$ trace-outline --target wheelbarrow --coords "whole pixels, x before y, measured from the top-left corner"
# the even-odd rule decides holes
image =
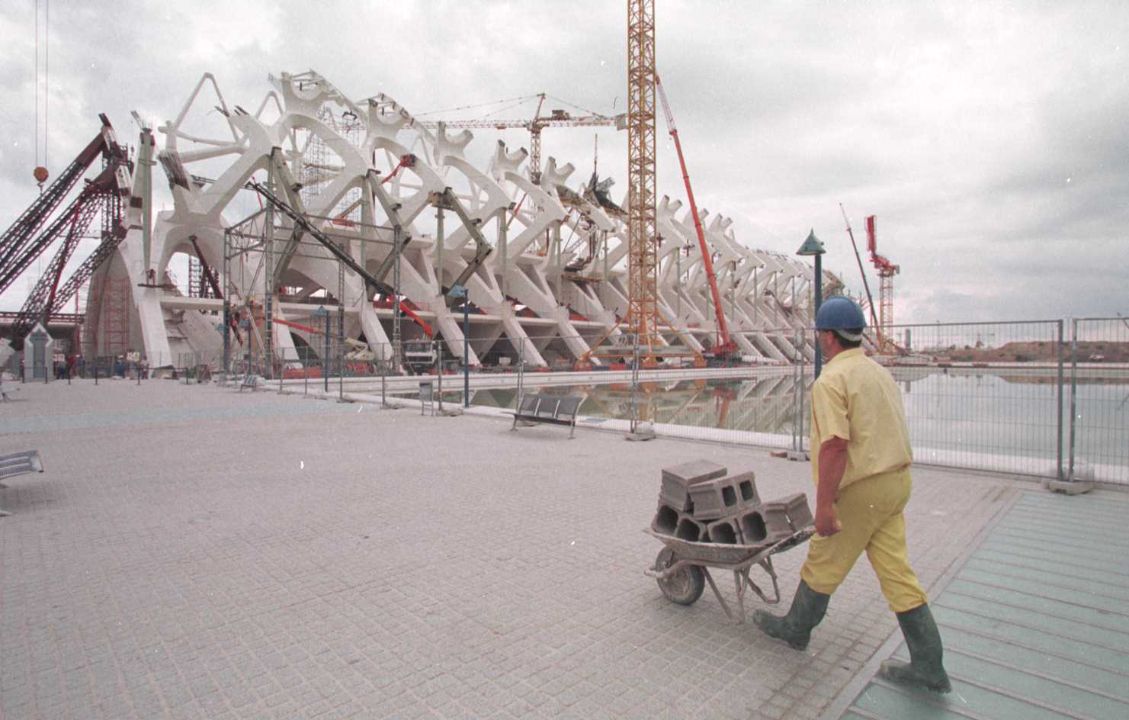
[[[655,578],[662,593],[672,603],[690,606],[700,598],[707,582],[729,619],[739,624],[744,622],[745,614],[744,600],[746,592],[750,589],[767,604],[777,604],[780,600],[778,578],[772,563],[772,556],[797,546],[808,540],[814,532],[814,527],[808,526],[772,542],[751,545],[696,542],[661,533],[649,528],[644,531],[660,540],[665,545],[657,557],[653,567],[645,570],[644,575]],[[736,586],[737,614],[722,595],[710,572],[711,569],[732,572]],[[772,596],[767,595],[749,575],[754,566],[758,566],[767,574],[772,586]]]

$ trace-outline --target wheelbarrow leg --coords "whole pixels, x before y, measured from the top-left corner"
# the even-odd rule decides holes
[[[740,625],[743,621],[743,614],[741,618],[735,618],[731,610],[729,605],[720,592],[707,566],[701,566],[704,575],[712,591],[729,619]]]
[[[736,588],[737,602],[740,614],[738,624],[744,623],[745,613],[744,598],[746,587],[746,583],[750,581],[748,577],[749,567],[744,567],[746,568],[734,570],[733,574]]]

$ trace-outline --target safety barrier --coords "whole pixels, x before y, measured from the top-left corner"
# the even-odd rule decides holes
[[[390,344],[363,347],[338,337],[333,323],[329,335],[311,336],[306,344],[275,352],[270,364],[237,346],[229,350],[226,375],[223,353],[178,353],[164,358],[132,352],[96,357],[69,356],[63,367],[22,368],[19,357],[10,357],[7,368],[20,380],[41,382],[65,376],[104,379],[173,378],[188,383],[256,375],[269,381],[263,386],[280,391],[338,395],[370,394],[386,404],[391,396],[418,397],[418,383],[402,377],[397,368],[406,367],[436,379],[435,398],[441,403],[482,405],[515,410],[521,394],[545,387],[581,397],[579,417],[649,421],[659,434],[807,452],[813,341],[789,327],[762,333],[782,357],[729,368],[716,359],[706,371],[692,368],[688,356],[668,364],[679,368],[654,372],[636,364],[631,353],[580,372],[562,372],[573,368],[571,349],[559,335],[532,336],[527,343],[486,343],[492,348],[482,367],[464,368],[462,343],[406,341],[400,351]],[[888,367],[901,390],[917,463],[1043,477],[1129,483],[1129,318],[1115,317],[1057,321],[896,325],[874,356]],[[534,347],[548,368],[525,363],[526,347]]]
[[[1118,317],[1074,319],[1071,324],[1067,397],[1067,427],[1064,441],[1067,447],[1064,472],[1065,476],[1129,484],[1129,318]]]

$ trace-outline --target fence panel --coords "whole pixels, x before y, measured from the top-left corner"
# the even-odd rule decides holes
[[[1060,383],[1062,324],[1059,320],[1030,322],[908,325],[894,327],[892,335],[897,352],[881,358],[901,386],[916,462],[1046,477],[1058,477],[1063,449],[1061,442],[1063,392]]]
[[[924,324],[894,326],[885,353],[874,356],[889,368],[901,389],[917,463],[1044,477],[1063,477],[1129,485],[1129,319],[1118,317],[1055,321]],[[763,357],[759,364],[730,369],[710,368],[692,380],[673,372],[668,380],[645,372],[628,379],[622,371],[632,369],[633,362],[602,363],[595,370],[620,370],[603,383],[590,377],[577,387],[554,386],[554,391],[582,395],[581,415],[654,422],[660,430],[702,439],[806,450],[814,338],[790,326],[749,334],[748,339]],[[513,407],[521,390],[537,391],[543,376],[538,369],[571,369],[575,348],[557,333],[533,334],[525,341],[486,341],[472,334],[472,344],[483,364],[474,373],[512,373],[514,385],[465,392],[462,375],[463,342],[439,343],[439,357],[405,354],[409,372],[432,374],[443,367],[442,398],[448,402]],[[272,372],[282,388],[338,393],[349,391],[386,394],[387,377],[402,372],[392,364],[397,354],[389,344],[368,348],[343,340],[332,330],[311,339],[311,344],[276,352],[271,369],[238,345],[229,349],[232,374]],[[169,357],[113,355],[77,359],[74,371],[80,377],[140,379],[148,373],[193,382],[222,367],[222,354],[186,352]],[[582,337],[591,344],[600,337]]]
[[[1072,323],[1070,388],[1067,475],[1081,480],[1092,479],[1108,483],[1129,484],[1129,318],[1080,318]]]

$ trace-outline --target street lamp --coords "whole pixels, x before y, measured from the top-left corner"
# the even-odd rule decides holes
[[[822,270],[821,257],[826,252],[823,243],[814,235],[814,229],[812,229],[796,254],[800,256],[814,256],[814,297],[813,320],[822,303]],[[822,353],[817,333],[815,347],[814,377],[818,378],[820,374],[822,365]]]
[[[466,287],[457,283],[449,291],[449,297],[456,299],[462,299],[463,303],[463,351],[464,393],[463,404],[464,408],[469,408],[469,296]]]

